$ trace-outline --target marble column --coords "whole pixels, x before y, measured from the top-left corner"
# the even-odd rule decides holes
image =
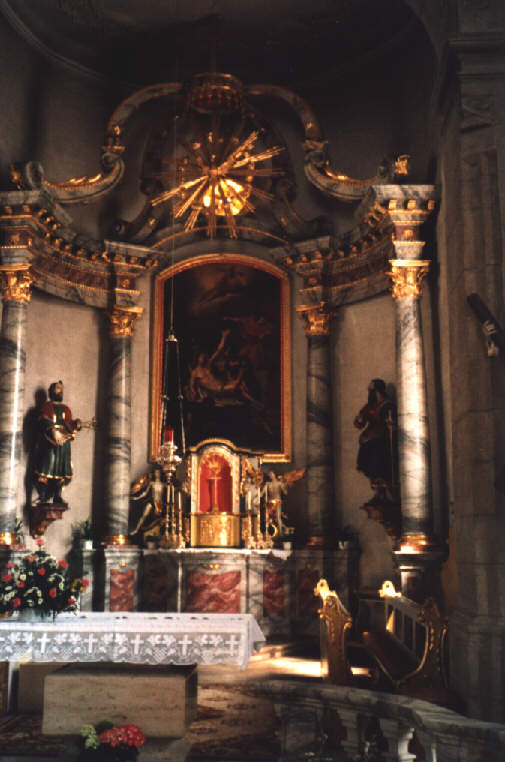
[[[445,547],[433,538],[433,512],[431,488],[431,465],[426,392],[426,379],[420,305],[423,279],[429,271],[430,261],[421,258],[424,245],[416,233],[422,218],[420,214],[415,228],[407,207],[396,228],[396,236],[393,242],[397,258],[391,261],[392,295],[396,304],[396,342],[397,348],[399,472],[402,518],[402,536],[394,552],[395,560],[400,574],[402,594],[421,603],[428,594],[438,597],[440,593],[439,566],[445,558]]]
[[[308,545],[314,547],[323,547],[331,545],[331,536],[333,521],[334,479],[332,437],[331,359],[330,346],[330,332],[332,311],[325,302],[313,305],[296,308],[305,323],[305,329],[308,339],[307,398],[307,487]]]
[[[110,322],[110,359],[109,390],[107,402],[108,422],[108,431],[106,443],[105,488],[104,500],[106,513],[104,541],[106,545],[123,545],[128,543],[128,524],[131,456],[131,344],[134,322],[142,315],[143,308],[115,306],[109,314]]]
[[[33,279],[30,273],[30,265],[22,263],[0,265],[0,284],[3,299],[2,322],[0,337],[0,545],[11,545],[13,541],[13,532],[16,518],[17,496],[20,479],[20,468],[22,444],[22,430],[24,409],[25,357],[25,343],[27,314],[27,306],[31,297],[31,286]]]
[[[426,383],[420,308],[420,300],[423,277],[428,273],[430,262],[422,259],[391,259],[392,294],[396,304],[396,334],[398,393],[399,475],[402,512],[402,540],[410,544],[425,544],[432,533],[432,520],[429,435],[427,414]],[[422,241],[419,246],[422,250]]]

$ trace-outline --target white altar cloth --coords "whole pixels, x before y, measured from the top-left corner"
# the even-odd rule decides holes
[[[232,664],[245,669],[254,650],[264,644],[265,638],[252,614],[225,614],[93,612],[81,612],[76,614],[59,614],[53,622],[26,622],[12,618],[0,621],[0,660],[12,662],[26,661],[43,662],[122,662],[141,664]]]

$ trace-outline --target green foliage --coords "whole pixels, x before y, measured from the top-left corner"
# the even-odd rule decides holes
[[[75,546],[82,540],[93,540],[93,533],[91,520],[88,518],[82,521],[72,524],[72,541]]]

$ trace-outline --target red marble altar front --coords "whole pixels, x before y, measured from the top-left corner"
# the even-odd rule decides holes
[[[186,602],[185,611],[190,612],[213,613],[241,613],[241,571],[229,571],[221,573],[207,573],[191,569],[186,576]]]

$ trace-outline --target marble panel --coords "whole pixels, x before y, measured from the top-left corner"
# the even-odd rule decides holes
[[[109,609],[111,612],[120,611],[133,611],[135,599],[134,593],[135,583],[135,573],[133,569],[111,569],[110,574],[110,598]]]
[[[264,632],[268,637],[289,636],[292,631],[292,622],[294,618],[293,605],[293,593],[295,581],[294,568],[294,559],[296,551],[273,550],[266,552],[252,552],[248,566],[248,601],[249,611],[254,614]]]
[[[298,611],[301,617],[309,617],[316,614],[320,604],[319,600],[314,594],[314,589],[321,575],[319,570],[312,568],[303,568],[298,571],[297,578],[297,603]]]
[[[233,570],[217,573],[193,570],[186,572],[186,600],[185,611],[190,612],[221,613],[240,613],[242,574],[240,570]]]
[[[263,577],[263,617],[274,616],[283,616],[285,611],[285,573],[282,571],[271,571],[265,569]]]
[[[105,548],[103,552],[104,564],[103,577],[104,583],[104,611],[119,610],[135,611],[138,606],[138,590],[140,550],[127,547],[118,546]],[[127,606],[127,608],[109,608],[112,604],[116,606]],[[125,572],[130,573],[122,577]]]
[[[168,577],[166,564],[162,558],[157,554],[144,557],[143,583],[142,610],[149,611],[164,611],[171,610],[168,605],[170,598],[170,586]]]
[[[196,667],[156,667],[133,665],[69,665],[48,676],[45,680],[43,726],[43,733],[48,735],[75,734],[84,723],[96,724],[106,718],[118,725],[129,723],[137,724],[147,737],[182,737],[188,725],[196,716],[197,678]]]

